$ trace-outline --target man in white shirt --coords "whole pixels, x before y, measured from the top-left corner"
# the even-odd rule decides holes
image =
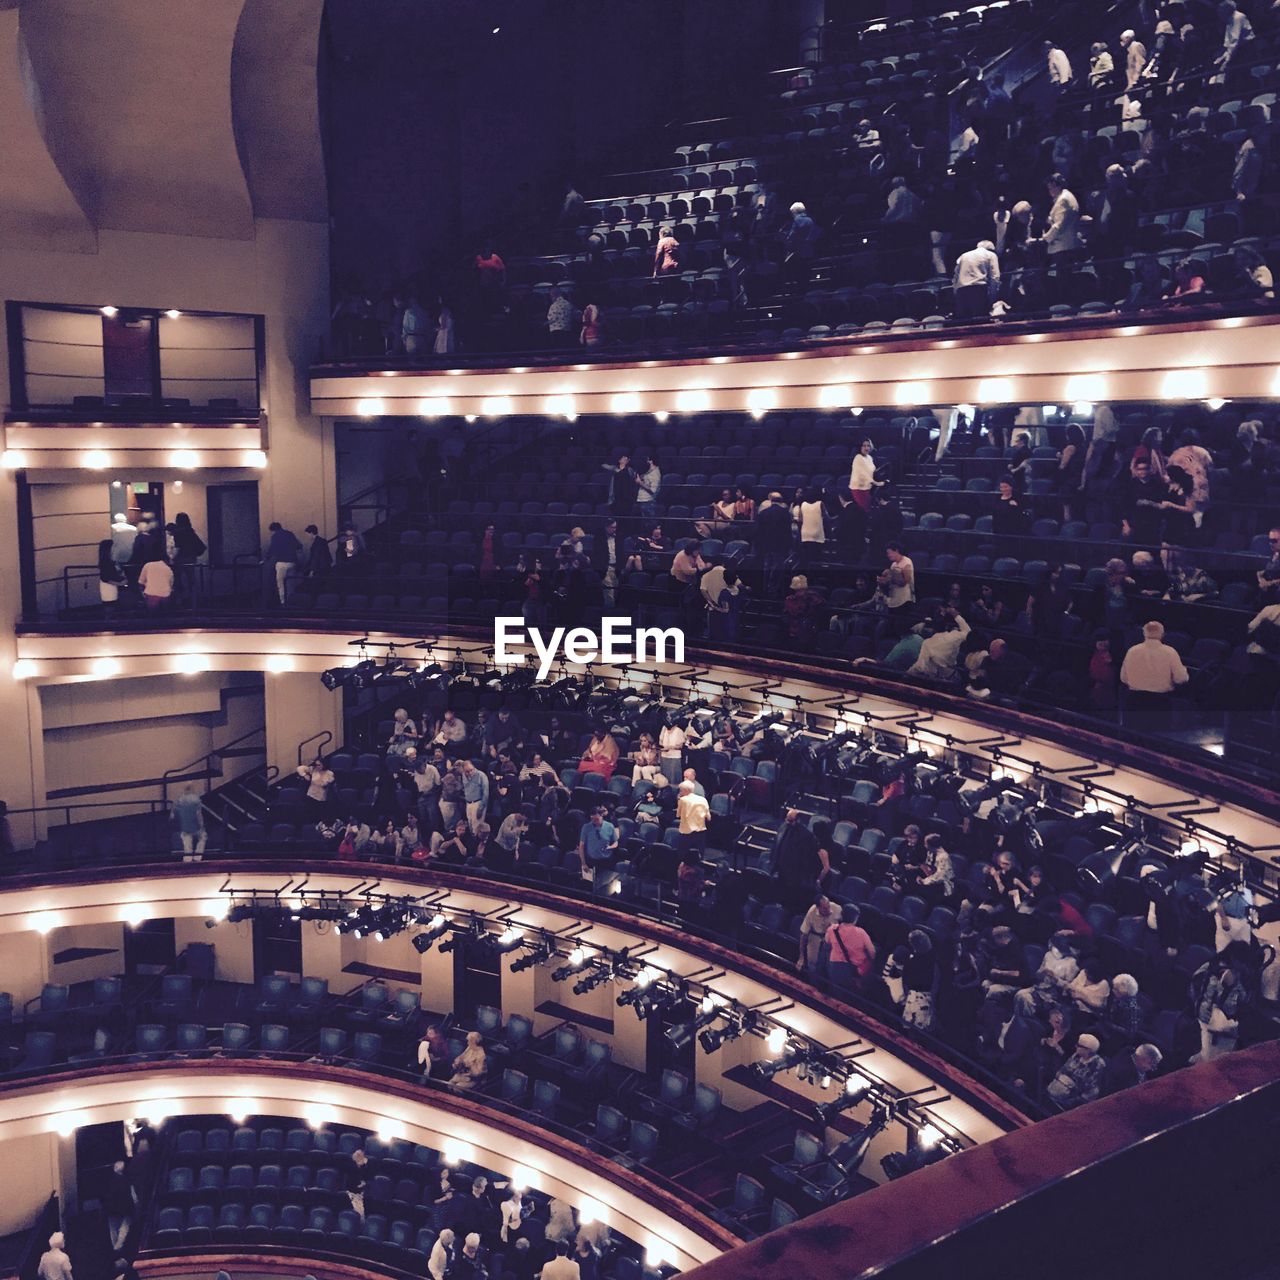
[[[1253,28],[1248,18],[1238,8],[1234,0],[1223,0],[1218,6],[1218,16],[1224,23],[1223,50],[1215,64],[1221,70],[1225,70],[1237,52],[1240,45],[1254,38]]]
[[[1131,647],[1125,655],[1119,677],[1127,692],[1124,720],[1126,724],[1140,724],[1153,728],[1168,726],[1170,711],[1169,696],[1178,687],[1188,682],[1189,674],[1176,650],[1163,643],[1164,625],[1152,619],[1143,626],[1144,641]]]
[[[1080,243],[1078,231],[1080,212],[1077,199],[1067,187],[1063,175],[1055,172],[1046,180],[1046,186],[1052,202],[1048,224],[1041,238],[1051,257],[1078,249]]]
[[[560,1241],[556,1247],[556,1255],[544,1265],[540,1274],[542,1280],[580,1280],[580,1268],[578,1263],[569,1256],[570,1248],[568,1241]]]
[[[1060,91],[1069,86],[1073,78],[1072,67],[1066,54],[1053,40],[1045,40],[1043,45],[1046,56],[1050,83]]]
[[[1121,35],[1119,40],[1120,48],[1125,54],[1126,89],[1132,89],[1138,82],[1147,63],[1147,51],[1145,45],[1136,39],[1136,33],[1132,30],[1126,30]]]
[[[444,1228],[439,1234],[433,1246],[428,1263],[428,1273],[432,1280],[443,1280],[452,1263],[454,1250],[455,1235],[452,1229]]]
[[[687,848],[693,847],[700,851],[705,848],[707,826],[710,815],[709,804],[705,797],[698,794],[693,783],[687,780],[680,783],[677,805],[677,818],[683,845]]]
[[[170,566],[163,560],[152,560],[143,564],[138,580],[148,610],[156,610],[168,602],[172,595],[174,584],[174,575]]]
[[[953,278],[953,315],[957,318],[987,316],[997,293],[1000,277],[1000,263],[991,240],[981,240],[975,248],[958,255]]]
[[[924,640],[915,663],[908,670],[908,674],[946,680],[954,679],[956,673],[960,648],[970,629],[965,619],[953,609],[948,609],[943,627]]]
[[[707,610],[708,635],[712,639],[731,641],[736,637],[737,600],[741,587],[738,575],[735,570],[721,565],[715,565],[701,577],[699,585]]]
[[[65,1250],[65,1238],[62,1232],[55,1232],[48,1240],[48,1250],[42,1254],[38,1264],[38,1280],[73,1280],[71,1261]]]

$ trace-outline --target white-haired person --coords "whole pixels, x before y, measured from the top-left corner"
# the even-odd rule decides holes
[[[48,1248],[40,1257],[37,1270],[38,1280],[73,1280],[71,1260],[65,1250],[66,1239],[63,1233],[59,1231],[52,1234],[48,1239]]]
[[[1106,1096],[1143,1083],[1157,1073],[1163,1060],[1163,1054],[1156,1045],[1144,1043],[1135,1047],[1132,1051],[1115,1055],[1108,1063],[1103,1075],[1102,1094]]]
[[[1171,696],[1176,689],[1188,683],[1190,677],[1181,657],[1174,648],[1164,643],[1165,628],[1159,621],[1150,620],[1143,627],[1143,640],[1128,650],[1121,665],[1120,680],[1126,691],[1124,718],[1126,724],[1144,725],[1151,728],[1167,727],[1171,718]]]
[[[1087,1033],[1079,1036],[1074,1051],[1062,1064],[1047,1086],[1046,1092],[1050,1101],[1062,1109],[1067,1109],[1095,1099],[1099,1096],[1106,1064],[1099,1052],[1100,1042],[1096,1036]]]

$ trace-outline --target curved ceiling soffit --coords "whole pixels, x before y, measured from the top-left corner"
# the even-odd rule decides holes
[[[254,211],[258,217],[320,222],[328,220],[317,69],[324,0],[245,0],[235,38],[231,69],[232,105],[235,136]]]
[[[12,245],[57,252],[93,252],[96,247],[95,229],[61,174],[44,141],[38,84],[33,74],[20,25],[18,0],[0,0],[0,121],[0,210],[0,240]]]
[[[231,55],[244,0],[137,0],[23,0],[20,21],[42,102],[41,121],[46,145],[73,192],[99,229],[243,239],[253,236],[253,212],[234,139],[231,102]]]

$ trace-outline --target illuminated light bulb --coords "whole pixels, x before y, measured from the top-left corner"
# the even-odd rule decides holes
[[[559,394],[544,398],[543,410],[546,415],[563,417],[571,422],[577,418],[576,406],[574,396],[570,394]]]
[[[977,390],[977,399],[984,405],[1011,403],[1014,397],[1014,385],[1011,379],[999,377],[981,378]]]
[[[238,1098],[228,1100],[226,1113],[233,1123],[238,1126],[244,1125],[251,1115],[255,1114],[258,1108],[258,1102],[253,1099]]]
[[[513,1190],[520,1191],[528,1189],[536,1182],[537,1178],[535,1171],[524,1165],[516,1165],[509,1181]]]
[[[583,1197],[578,1205],[579,1222],[583,1225],[591,1225],[601,1220],[605,1211],[602,1203],[590,1197]]]
[[[689,388],[677,393],[675,400],[675,408],[682,413],[695,413],[707,411],[711,405],[711,398],[709,393],[706,389],[698,388]]]
[[[569,964],[573,967],[581,967],[585,962],[587,953],[584,947],[578,946],[573,949],[568,958]]]
[[[420,417],[431,418],[450,415],[451,410],[449,399],[444,397],[424,397],[418,401],[417,410]]]
[[[385,1117],[379,1120],[376,1130],[377,1138],[386,1146],[404,1137],[405,1130],[403,1124],[393,1118]]]
[[[33,678],[38,672],[37,664],[31,659],[20,659],[14,662],[11,671],[12,678],[16,681]]]
[[[1183,400],[1206,399],[1207,377],[1204,369],[1175,369],[1166,372],[1161,385],[1161,398],[1168,400]]]
[[[835,384],[821,387],[818,398],[820,407],[829,408],[840,408],[849,406],[852,396],[852,392],[849,386],[842,384]]]
[[[193,675],[208,671],[210,667],[210,660],[207,654],[193,652],[175,655],[173,662],[174,671],[180,674]]]
[[[140,903],[131,903],[126,906],[122,913],[122,921],[131,928],[137,928],[149,918],[149,912],[146,904]]]
[[[521,928],[513,926],[504,931],[498,938],[499,944],[505,947],[514,947],[524,936],[525,931]]]
[[[122,662],[118,658],[107,656],[94,659],[90,664],[90,674],[95,678],[108,678],[120,674],[123,669]]]
[[[255,469],[265,469],[268,465],[268,457],[265,451],[261,450],[250,450],[246,452],[244,460],[246,466]]]
[[[650,1237],[646,1245],[645,1261],[648,1268],[658,1269],[673,1262],[673,1248],[669,1243],[657,1237]]]
[[[183,490],[183,483],[181,480],[173,481],[172,488],[175,493],[181,493]]]
[[[107,468],[111,463],[110,455],[102,450],[95,449],[84,452],[81,456],[81,464],[84,468],[99,470]]]
[[[15,470],[24,468],[27,464],[27,459],[25,454],[18,450],[6,449],[0,455],[0,468],[8,470]]]
[[[101,306],[100,310],[101,314],[109,318],[116,316],[118,313],[118,308],[112,305]]]
[[[766,1038],[766,1046],[770,1054],[776,1056],[781,1054],[785,1050],[787,1042],[787,1031],[781,1027],[773,1027]]]
[[[943,1135],[941,1131],[932,1124],[926,1124],[919,1131],[918,1138],[920,1145],[928,1149],[937,1145],[942,1139]]]
[[[638,987],[645,988],[661,978],[661,971],[652,966],[646,966],[638,975],[636,979],[636,984]]]
[[[61,1138],[69,1138],[80,1128],[90,1123],[88,1114],[80,1110],[69,1110],[57,1114],[53,1119],[52,1126],[53,1131]]]
[[[172,1099],[154,1099],[146,1102],[143,1117],[149,1125],[156,1127],[162,1125],[173,1113],[177,1105]]]
[[[640,411],[641,399],[640,394],[633,392],[622,392],[612,396],[610,404],[612,413],[621,415],[635,413]]]
[[[1273,379],[1271,390],[1271,395],[1280,397],[1280,369],[1277,369],[1276,373]]]
[[[1064,399],[1068,401],[1095,403],[1106,400],[1109,394],[1108,380],[1105,375],[1098,373],[1085,373],[1069,376],[1066,383]]]
[[[226,919],[230,909],[230,901],[224,897],[207,900],[202,906],[204,914],[216,921]]]
[[[484,416],[495,417],[510,416],[513,412],[513,402],[509,396],[498,395],[484,398],[481,403],[481,412]]]
[[[1216,412],[1224,407],[1229,402],[1225,399],[1220,397],[1212,397],[1205,403],[1211,412]]]
[[[866,1078],[855,1072],[849,1075],[845,1084],[845,1091],[847,1095],[854,1096],[859,1095],[867,1090],[869,1083]]]
[[[169,309],[164,312],[165,316],[170,319],[176,319],[181,317],[182,313],[180,310],[174,309]]]
[[[472,424],[477,421],[477,415],[473,414],[466,414],[464,419],[467,423]]]
[[[303,1118],[312,1129],[317,1129],[336,1120],[336,1114],[332,1108],[320,1105],[310,1105],[304,1109]]]
[[[381,416],[385,411],[385,401],[377,396],[358,400],[355,407],[355,412],[362,417]]]
[[[752,417],[758,420],[768,412],[776,408],[778,403],[778,395],[776,390],[769,388],[756,388],[749,392],[747,398],[747,406]]]
[[[901,407],[912,406],[923,406],[929,402],[930,389],[928,383],[918,382],[905,382],[896,385],[894,391],[894,400],[896,405]]]
[[[294,671],[294,660],[292,656],[287,654],[273,654],[266,657],[266,670],[270,673],[276,674]]]
[[[446,1164],[455,1165],[470,1159],[470,1147],[466,1144],[452,1138],[448,1138],[443,1142],[441,1150],[442,1158]]]
[[[724,997],[714,992],[706,992],[700,1006],[702,1013],[708,1013],[715,1009],[723,1006],[726,1002]]]
[[[1073,403],[1072,410],[1074,415],[1082,417],[1088,417],[1092,416],[1094,408],[1094,403],[1087,401],[1077,401]]]
[[[657,423],[666,423],[669,418],[669,412],[665,410],[659,410],[654,413],[654,418]],[[1280,386],[1280,376],[1277,379],[1277,386]],[[1276,394],[1280,394],[1279,390]]]
[[[30,929],[42,935],[46,935],[58,926],[59,918],[56,913],[49,911],[44,911],[31,914],[28,918],[27,922]]]

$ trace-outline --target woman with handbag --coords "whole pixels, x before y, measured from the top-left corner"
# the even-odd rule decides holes
[[[1201,1035],[1201,1052],[1192,1059],[1196,1062],[1211,1061],[1233,1051],[1237,1045],[1239,1033],[1239,1018],[1245,999],[1245,991],[1239,970],[1227,953],[1228,949],[1197,974],[1195,979],[1199,992],[1196,1009]]]

